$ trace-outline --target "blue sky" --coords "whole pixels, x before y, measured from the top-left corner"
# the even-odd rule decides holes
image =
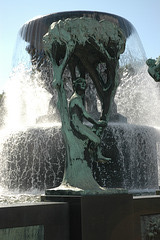
[[[29,0],[25,1],[21,0],[7,0],[1,1],[0,12],[0,55],[1,53],[0,62],[0,93],[4,90],[4,86],[9,77],[12,67],[12,61],[18,32],[22,25],[29,20],[37,16],[49,14],[51,13],[65,11],[82,10],[101,11],[115,14],[123,17],[130,21],[135,27],[139,35],[143,45],[145,51],[148,59],[149,57],[155,58],[160,55],[160,0],[109,0],[82,0],[78,1],[74,0],[63,0],[59,1],[51,0]]]

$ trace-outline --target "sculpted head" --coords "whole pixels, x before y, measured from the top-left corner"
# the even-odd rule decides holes
[[[80,77],[78,78],[75,80],[74,79],[73,86],[73,87],[76,92],[83,91],[84,92],[86,88],[86,80],[83,78]]]
[[[148,59],[146,62],[146,64],[150,67],[156,66],[155,65],[156,61],[154,60],[156,59]]]

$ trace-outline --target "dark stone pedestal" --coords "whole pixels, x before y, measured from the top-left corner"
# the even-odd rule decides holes
[[[85,196],[60,196],[46,195],[42,196],[42,201],[63,202],[68,202],[69,206],[70,224],[70,240],[116,240],[120,239],[127,240],[133,240],[133,203],[132,194],[115,194],[111,195],[109,194],[107,195]]]
[[[69,240],[69,211],[67,203],[60,203],[56,202],[56,203],[50,202],[52,203],[30,203],[14,205],[15,204],[9,205],[0,205],[0,240]]]
[[[134,218],[134,239],[137,240],[160,240],[160,196],[152,195],[154,196],[137,196],[133,198]]]

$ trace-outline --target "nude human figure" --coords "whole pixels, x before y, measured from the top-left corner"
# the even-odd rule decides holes
[[[101,138],[98,136],[98,132],[100,132],[102,127],[106,126],[106,122],[102,120],[101,121],[97,121],[91,117],[89,113],[86,110],[83,103],[84,95],[85,95],[86,83],[85,79],[81,78],[77,78],[74,83],[75,92],[74,93],[71,98],[69,103],[70,123],[74,134],[79,138],[83,140],[88,140],[89,142],[88,146],[94,146],[94,150],[97,151],[97,155],[98,161],[100,161],[105,162],[110,160],[110,158],[106,158],[101,154],[100,147]],[[93,128],[90,127],[84,124],[83,121],[84,118],[93,125]]]

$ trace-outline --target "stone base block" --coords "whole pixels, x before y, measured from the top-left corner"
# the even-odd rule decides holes
[[[115,240],[119,239],[128,240],[134,240],[133,237],[133,200],[132,195],[128,194],[107,194],[109,195],[83,196],[62,196],[46,195],[42,196],[42,201],[63,202],[68,202],[69,206],[70,216],[70,240]]]
[[[0,240],[69,240],[69,218],[68,203],[61,203],[55,202],[57,203],[36,203],[13,205],[0,206]]]

